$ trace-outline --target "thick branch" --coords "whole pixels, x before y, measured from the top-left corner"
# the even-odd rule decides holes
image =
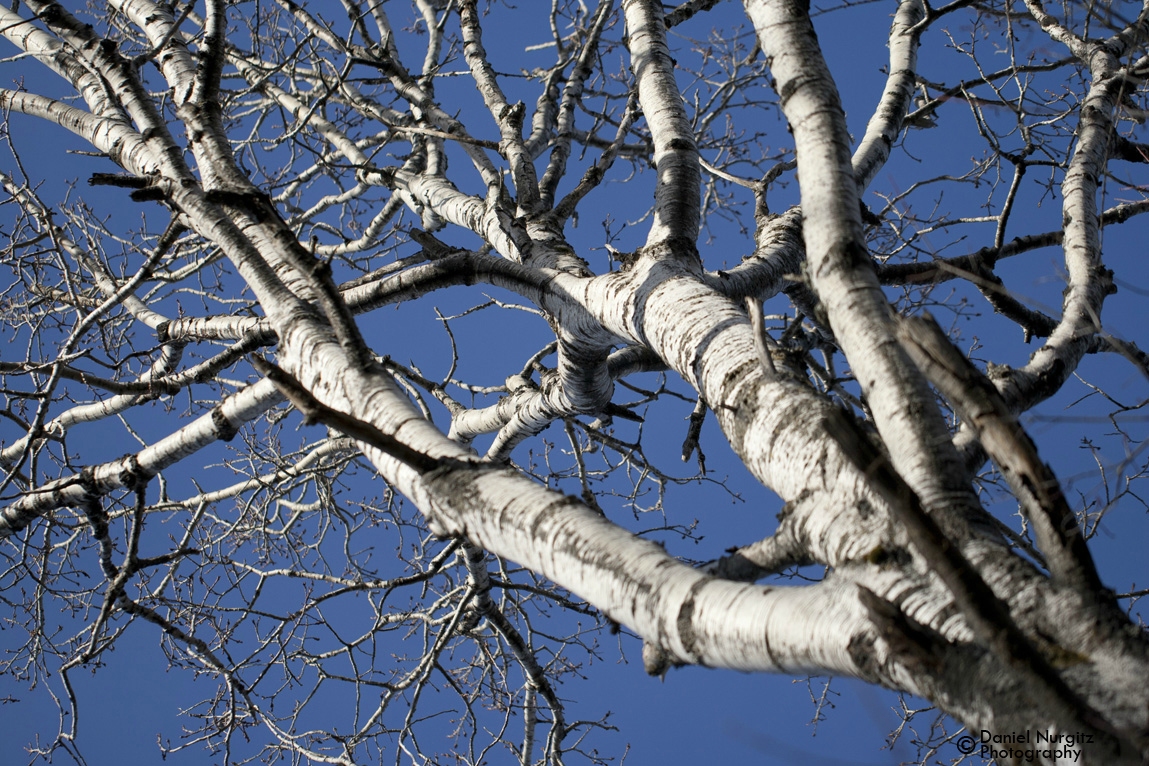
[[[700,217],[700,196],[701,172],[696,142],[674,74],[674,65],[666,41],[666,29],[661,4],[652,0],[627,0],[623,5],[627,21],[628,43],[641,106],[652,135],[657,176],[653,223],[647,237],[648,246],[679,239],[693,243],[697,237]]]
[[[1035,529],[1038,544],[1055,579],[1098,598],[1108,598],[1076,519],[1061,491],[1059,482],[1049,466],[1039,459],[1035,445],[1013,415],[993,384],[958,351],[932,319],[908,318],[899,323],[899,339],[911,354],[919,367],[977,434],[983,446],[1005,476]]]

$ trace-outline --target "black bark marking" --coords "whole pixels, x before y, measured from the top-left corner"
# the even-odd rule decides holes
[[[124,456],[121,465],[121,470],[119,475],[119,479],[123,486],[130,490],[136,490],[145,485],[150,477],[142,468],[136,454],[129,454]]]
[[[211,413],[211,418],[219,439],[226,442],[230,442],[235,437],[239,430],[237,426],[233,425],[224,413],[221,406],[216,406]]]
[[[875,649],[876,639],[866,631],[854,635],[850,640],[847,647],[848,655],[858,670],[861,677],[875,677],[879,668]]]
[[[160,188],[156,187],[144,187],[131,192],[129,196],[133,201],[140,202],[145,202],[154,201],[158,202],[165,201],[167,197],[166,193]]]
[[[710,578],[703,578],[692,585],[679,610],[676,621],[676,627],[685,652],[693,662],[700,664],[699,638],[693,626],[693,621],[697,594],[709,583]]]
[[[91,186],[110,186],[133,189],[141,189],[150,186],[152,182],[151,179],[120,173],[109,173],[97,172],[90,175],[87,183]]]

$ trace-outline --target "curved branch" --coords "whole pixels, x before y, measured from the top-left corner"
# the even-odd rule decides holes
[[[270,381],[263,380],[225,399],[211,411],[181,429],[138,452],[110,462],[87,468],[79,474],[51,482],[25,493],[16,501],[0,510],[0,538],[8,537],[19,532],[35,519],[53,510],[69,506],[82,506],[91,499],[115,490],[132,487],[155,476],[160,472],[215,441],[232,439],[240,428],[282,400],[282,396]]]
[[[495,118],[501,137],[499,151],[509,162],[520,209],[527,214],[537,212],[539,207],[539,193],[538,182],[532,159],[526,150],[522,134],[524,107],[521,102],[512,107],[507,101],[499,85],[482,44],[482,32],[477,9],[477,0],[460,0],[460,19],[464,44],[463,51],[477,87],[491,115]]]
[[[889,35],[890,60],[886,85],[879,103],[853,156],[853,170],[860,191],[865,189],[884,165],[902,128],[904,119],[909,110],[917,80],[917,53],[923,28],[918,26],[926,17],[927,8],[923,0],[902,0],[899,4]]]
[[[926,507],[960,527],[982,513],[964,474],[958,454],[950,445],[949,433],[928,385],[894,337],[893,314],[876,277],[862,234],[859,198],[849,152],[849,138],[838,92],[825,62],[805,8],[795,0],[755,0],[746,5],[775,77],[783,109],[793,128],[797,153],[804,231],[811,282],[828,315],[833,332],[860,383],[895,466],[921,497]]]
[[[1044,345],[1034,353],[1024,367],[1006,372],[997,383],[1010,408],[1014,413],[1026,410],[1055,393],[1075,370],[1100,328],[1100,314],[1105,298],[1116,291],[1111,273],[1101,262],[1100,231],[1101,218],[1097,209],[1097,189],[1109,156],[1114,119],[1126,73],[1119,66],[1112,46],[1092,44],[1088,53],[1092,80],[1080,113],[1076,147],[1062,186],[1064,234],[1062,242],[1068,279],[1061,318]],[[1075,54],[1079,52],[1076,45],[1061,39],[1054,24],[1049,31],[1054,38],[1066,43]],[[1040,7],[1036,0],[1026,3],[1032,11]]]
[[[1074,514],[1060,489],[1060,483],[1049,466],[1040,460],[1036,447],[1013,415],[993,384],[957,350],[933,320],[928,317],[902,319],[899,325],[899,338],[928,378],[955,407],[964,422],[972,427],[986,450],[1005,476],[1035,529],[1038,544],[1055,580],[1066,583],[1099,600],[1108,599],[1111,593],[1103,586]]]

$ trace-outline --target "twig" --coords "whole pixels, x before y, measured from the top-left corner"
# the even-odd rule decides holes
[[[435,470],[446,462],[447,458],[436,458],[414,449],[380,430],[374,425],[332,408],[319,401],[294,378],[280,367],[260,356],[251,357],[252,366],[262,375],[269,379],[275,386],[303,415],[306,423],[320,422],[333,428],[356,440],[371,445],[386,454],[412,467],[421,474]]]

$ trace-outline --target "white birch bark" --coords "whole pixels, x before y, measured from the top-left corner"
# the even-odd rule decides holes
[[[890,55],[886,85],[880,100],[852,157],[853,172],[860,191],[867,189],[890,155],[892,147],[902,130],[904,117],[910,110],[916,82],[921,29],[917,26],[926,18],[926,6],[919,0],[907,0],[899,3],[889,35]]]
[[[925,382],[894,338],[892,314],[867,255],[861,234],[859,205],[842,108],[808,20],[799,5],[785,2],[752,2],[747,7],[775,77],[782,104],[793,129],[802,184],[803,228],[810,279],[828,314],[832,328],[862,386],[895,466],[928,506],[960,502],[977,505],[964,481],[953,481],[958,455],[946,448],[948,433]]]
[[[647,245],[656,245],[672,239],[684,239],[693,242],[697,235],[700,202],[699,197],[700,172],[697,148],[674,75],[672,61],[666,42],[666,29],[661,4],[650,0],[627,0],[623,4],[626,20],[631,63],[644,115],[650,128],[654,146],[653,160],[657,174],[655,197],[654,222],[647,237]]]

